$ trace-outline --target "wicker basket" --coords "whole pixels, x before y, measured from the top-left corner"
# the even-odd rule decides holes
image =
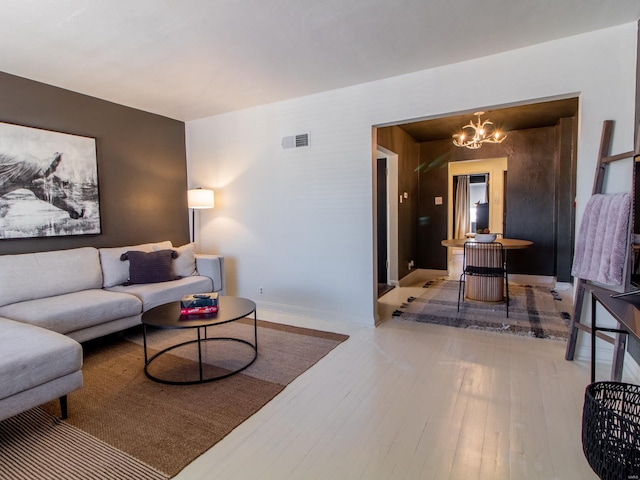
[[[582,424],[582,439],[583,451],[593,471],[602,479],[620,480],[640,479],[640,386],[617,382],[596,382],[586,387]]]

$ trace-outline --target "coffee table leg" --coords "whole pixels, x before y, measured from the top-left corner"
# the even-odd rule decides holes
[[[258,344],[257,346],[257,313],[254,309],[254,337],[255,343],[254,341],[256,352],[257,355]]]
[[[202,345],[201,338],[200,327],[197,328],[198,336],[198,346],[199,366],[199,371],[200,381],[204,380],[203,379],[202,355],[201,348],[201,343]],[[206,334],[206,328],[205,330],[205,336]]]
[[[147,325],[143,324],[143,345],[145,365],[146,366],[148,362],[147,347],[146,328],[146,326]]]

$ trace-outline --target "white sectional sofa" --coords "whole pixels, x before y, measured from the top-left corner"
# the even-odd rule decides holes
[[[169,241],[116,248],[101,248],[85,247],[67,250],[0,256],[0,420],[56,398],[61,398],[62,417],[66,416],[66,394],[82,386],[82,351],[79,343],[140,324],[142,312],[161,304],[178,300],[185,294],[215,291],[224,295],[224,258],[220,256],[195,254],[195,247],[192,243],[175,249]]]
[[[35,326],[3,318],[0,319],[0,420],[4,419],[36,406],[57,398],[61,400],[61,417],[66,418],[66,394],[81,387],[83,382],[82,371],[82,347],[78,342],[63,335]]]

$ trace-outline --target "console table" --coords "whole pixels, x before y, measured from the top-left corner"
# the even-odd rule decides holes
[[[610,295],[619,293],[592,285],[587,287],[592,296],[591,311],[592,326],[591,331],[591,382],[595,382],[596,355],[595,340],[599,331],[625,335],[624,341],[616,342],[616,351],[614,351],[614,364],[612,368],[612,381],[621,381],[626,339],[626,335],[631,335],[640,341],[640,294],[626,296],[614,298]],[[619,328],[598,327],[596,320],[597,315],[596,307],[599,302],[619,324]]]

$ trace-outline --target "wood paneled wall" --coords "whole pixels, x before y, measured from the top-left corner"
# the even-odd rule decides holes
[[[416,269],[418,265],[418,229],[417,224],[419,196],[419,178],[418,169],[420,157],[420,146],[415,140],[400,128],[395,126],[377,129],[377,144],[398,155],[398,191],[400,195],[407,191],[407,197],[398,207],[398,229],[399,233],[398,246],[398,267],[399,279],[405,276],[411,271],[408,267],[409,262],[413,260]]]
[[[455,147],[450,140],[419,143],[398,127],[378,128],[378,144],[399,155],[399,191],[409,191],[409,201],[399,209],[399,261],[401,278],[409,272],[406,264],[411,259],[416,259],[416,268],[447,270],[446,249],[440,245],[441,240],[447,238],[448,162],[503,157],[509,158],[505,198],[507,207],[506,236],[534,241],[534,247],[510,254],[510,273],[557,276],[558,281],[569,282],[574,240],[573,236],[575,217],[573,201],[575,195],[577,126],[575,118],[561,119],[557,126],[509,132],[509,137],[504,143],[495,145],[486,144],[479,151]],[[435,205],[434,197],[443,197],[443,205]]]
[[[429,224],[421,225],[419,234],[421,268],[446,269],[446,249],[440,245],[440,241],[447,237],[447,225],[446,210],[434,205],[430,199],[435,196],[442,196],[446,205],[448,199],[448,162],[500,157],[508,157],[506,197],[507,212],[505,236],[534,241],[532,248],[510,254],[510,273],[553,276],[557,274],[560,281],[568,281],[572,240],[573,199],[575,195],[575,163],[573,159],[575,139],[573,122],[568,125],[513,131],[502,144],[486,144],[479,151],[456,147],[448,140],[421,143],[421,152],[420,196],[426,200],[420,203],[420,216],[430,219]]]

